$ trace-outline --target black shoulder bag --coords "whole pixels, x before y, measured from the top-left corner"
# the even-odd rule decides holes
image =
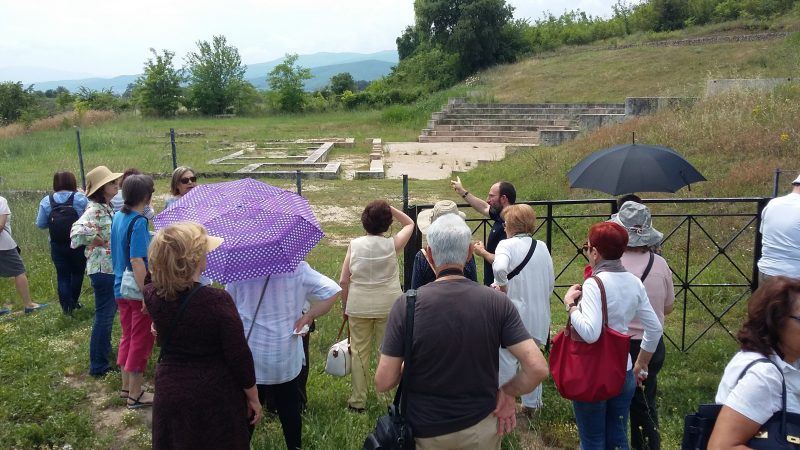
[[[178,313],[174,316],[169,328],[164,335],[164,339],[162,343],[158,359],[158,362],[161,362],[164,356],[169,353],[167,349],[178,323],[186,308],[191,298],[202,286],[201,284],[197,284],[185,295],[183,296]]]
[[[405,418],[407,403],[407,396],[402,395],[403,385],[408,383],[408,374],[410,370],[412,359],[412,351],[414,315],[417,291],[410,288],[406,293],[406,318],[404,340],[404,365],[400,384],[397,389],[393,402],[388,408],[388,414],[382,416],[377,419],[375,428],[367,437],[361,450],[415,450],[415,443],[412,430]]]
[[[537,244],[537,240],[532,237],[532,241],[531,246],[528,252],[523,260],[515,269],[508,273],[507,277],[508,281],[517,276],[526,265],[528,263],[534,252]]]
[[[765,362],[773,364],[781,372],[782,382],[782,408],[771,416],[760,428],[756,435],[745,444],[755,450],[792,449],[800,449],[800,414],[786,412],[786,384],[782,372],[774,362],[767,358],[760,358],[749,363],[739,375],[738,382],[754,364]],[[686,415],[684,422],[684,431],[681,450],[705,450],[723,404],[701,404],[697,412]]]

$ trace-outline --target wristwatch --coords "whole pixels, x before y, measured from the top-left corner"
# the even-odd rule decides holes
[[[577,306],[573,303],[569,303],[571,304],[565,304],[566,310],[568,312],[569,312],[571,308]]]

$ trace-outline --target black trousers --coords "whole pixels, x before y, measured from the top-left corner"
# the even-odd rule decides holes
[[[301,436],[302,422],[300,398],[298,384],[299,376],[294,379],[285,383],[273,385],[257,385],[259,400],[262,405],[265,405],[269,396],[274,401],[274,405],[280,420],[287,450],[295,450],[301,448]],[[250,433],[251,437],[255,427],[250,426]]]
[[[657,375],[663,365],[665,358],[665,346],[662,338],[659,343],[648,366],[648,377],[643,383],[643,388],[636,387],[630,408],[631,448],[635,450],[660,450],[660,437],[658,423],[658,417],[656,405],[657,387]],[[630,354],[634,364],[640,350],[641,340],[630,339]]]

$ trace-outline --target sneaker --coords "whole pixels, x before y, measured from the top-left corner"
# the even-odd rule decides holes
[[[11,313],[11,309],[6,307],[2,307],[1,309],[0,307],[0,316],[5,315]]]
[[[29,314],[40,309],[42,309],[48,307],[48,304],[44,303],[46,304],[39,304],[33,307],[28,307],[24,308],[24,312],[25,314]]]

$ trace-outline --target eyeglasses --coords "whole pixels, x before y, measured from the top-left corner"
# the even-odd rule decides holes
[[[196,183],[197,179],[196,175],[191,177],[184,177],[180,179],[180,182],[183,184],[187,184],[191,182],[194,183]]]
[[[582,249],[583,252],[588,252],[590,248],[588,242],[583,244],[581,249]]]

